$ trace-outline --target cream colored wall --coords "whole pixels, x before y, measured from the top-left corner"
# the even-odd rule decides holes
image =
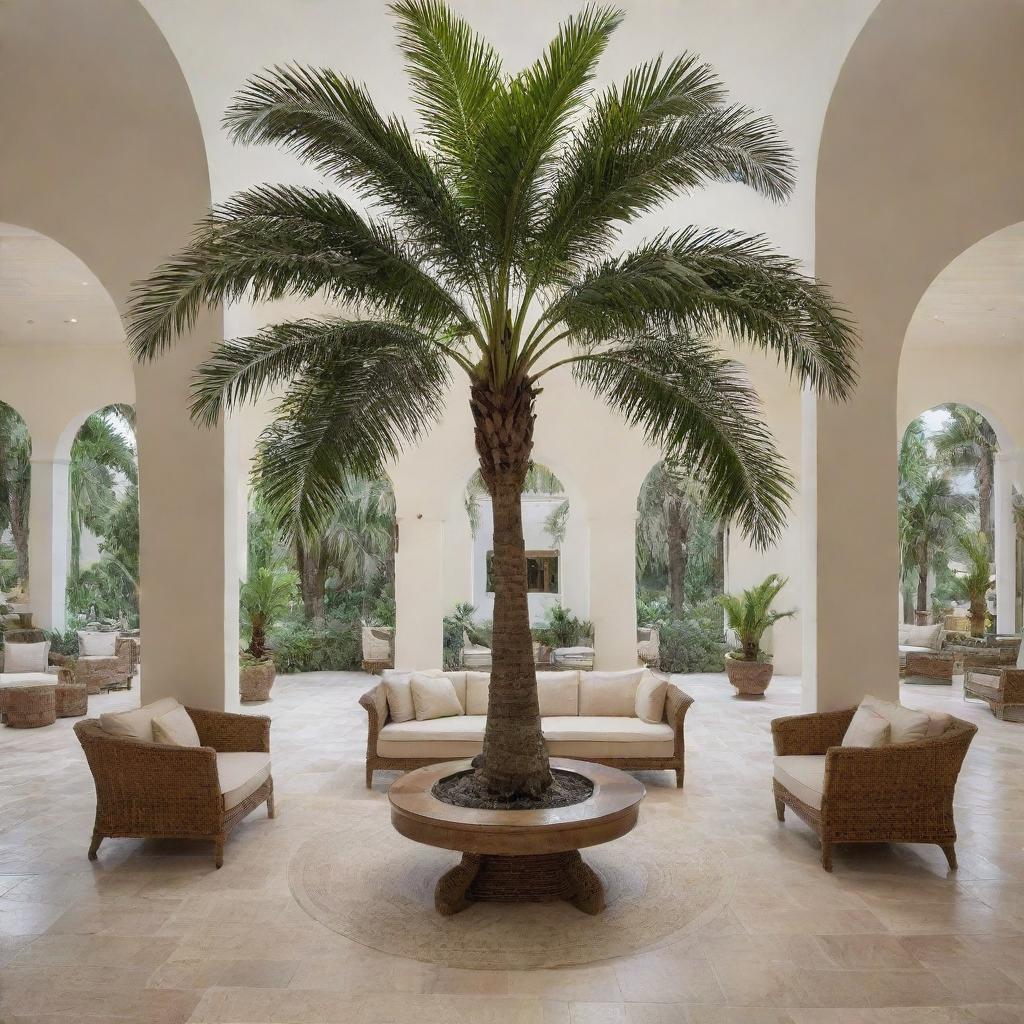
[[[860,385],[853,400],[840,407],[816,404],[815,494],[808,489],[809,514],[817,523],[809,567],[817,586],[814,629],[808,632],[807,665],[816,663],[815,686],[804,691],[808,703],[830,708],[851,703],[867,692],[896,696],[897,544],[896,490],[897,394],[900,353],[908,323],[924,291],[942,268],[974,242],[1024,218],[1024,200],[1019,171],[1024,162],[1024,135],[1007,128],[1019,122],[1019,101],[1024,85],[1018,42],[1024,35],[1024,7],[1010,0],[989,0],[984,4],[936,4],[926,0],[885,0],[868,21],[843,67],[825,122],[818,165],[817,216],[817,272],[829,281],[860,324],[863,341]]]
[[[0,221],[31,228],[63,244],[89,267],[123,311],[131,285],[182,243],[208,205],[210,192],[203,143],[186,83],[166,42],[143,8],[133,0],[15,0],[4,6],[4,59],[0,68]],[[220,317],[206,314],[170,357],[135,369],[141,508],[141,614],[146,640],[146,665],[142,683],[144,699],[171,694],[198,706],[223,707],[237,701],[237,585],[234,568],[234,520],[224,514],[237,462],[226,431],[199,432],[187,419],[187,398],[192,368],[222,332]]]

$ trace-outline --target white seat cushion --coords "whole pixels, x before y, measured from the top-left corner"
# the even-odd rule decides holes
[[[775,757],[773,770],[775,779],[799,800],[811,807],[820,809],[822,802],[825,767],[826,759],[825,755],[786,755]]]
[[[216,753],[217,766],[220,788],[224,803],[224,809],[229,810],[243,801],[264,783],[271,773],[271,761],[269,753],[255,752]]]
[[[152,720],[173,710],[181,704],[174,698],[163,698],[152,703],[131,711],[119,713],[101,713],[99,720],[101,728],[109,735],[149,743],[153,742]]]
[[[38,672],[29,672],[19,673],[0,673],[0,688],[39,685],[54,685],[58,682],[56,673]]]
[[[552,756],[610,756],[671,757],[674,751],[674,732],[666,722],[650,724],[633,717],[590,716],[554,716],[542,719],[542,728]],[[376,752],[383,757],[453,757],[471,756],[481,750],[486,719],[485,715],[469,715],[421,722],[389,723],[379,732]]]

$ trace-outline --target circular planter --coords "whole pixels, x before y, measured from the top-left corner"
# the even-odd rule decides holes
[[[241,702],[260,702],[269,700],[271,691],[276,675],[276,668],[273,661],[268,660],[263,662],[241,664],[239,671],[239,688]]]
[[[726,674],[740,696],[753,697],[762,697],[773,675],[773,664],[769,661],[748,661],[737,659],[727,655],[725,659]]]
[[[642,784],[619,769],[570,759],[552,758],[550,766],[585,776],[595,785],[589,799],[566,807],[536,810],[492,810],[460,807],[442,802],[431,793],[439,779],[471,769],[470,760],[453,761],[414,770],[393,783],[389,791],[392,824],[399,833],[418,843],[462,852],[462,861],[440,877],[435,889],[435,908],[443,915],[453,915],[477,901],[512,902],[544,902],[564,899],[585,913],[596,914],[604,909],[604,890],[598,875],[583,861],[578,850],[620,838],[634,828],[645,791]]]

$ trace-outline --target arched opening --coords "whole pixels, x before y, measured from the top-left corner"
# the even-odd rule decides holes
[[[395,624],[395,497],[390,479],[350,478],[344,498],[337,502],[328,526],[315,537],[299,537],[278,527],[261,493],[257,476],[250,500],[247,521],[247,575],[250,580],[261,571],[289,575],[294,583],[294,596],[287,611],[269,626],[267,638],[277,670],[282,673],[358,669],[366,659],[363,644],[364,626],[391,633]],[[252,625],[245,623],[243,611],[242,644],[250,640]]]
[[[27,425],[22,417],[12,406],[0,401],[0,599],[9,609],[4,615],[17,615],[17,609],[27,605],[26,599],[30,587],[29,522],[32,442]]]
[[[139,491],[134,407],[115,403],[90,414],[78,430],[71,445],[68,472],[67,629],[115,629],[132,632],[139,629]]]
[[[994,608],[994,519],[993,515],[994,469],[999,449],[997,434],[983,414],[965,404],[946,404],[926,411],[909,424],[900,443],[898,494],[900,530],[900,566],[902,622],[909,625],[941,624],[947,632],[983,635],[992,623]]]
[[[671,672],[711,672],[724,670],[725,639],[723,633],[723,613],[715,598],[724,591],[727,527],[708,511],[700,482],[671,460],[661,460],[652,467],[642,483],[637,499],[636,566],[638,649],[642,661],[657,661],[663,670]]]

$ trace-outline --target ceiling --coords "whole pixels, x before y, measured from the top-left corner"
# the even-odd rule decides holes
[[[948,265],[931,284],[914,314],[907,332],[906,346],[914,348],[958,347],[966,344],[1016,348],[1024,346],[1024,224],[1017,224],[989,236],[968,249]]]
[[[0,224],[0,346],[66,346],[71,344],[98,347],[120,346],[123,342],[123,329],[114,303],[93,273],[72,253],[50,238],[22,228]]]

